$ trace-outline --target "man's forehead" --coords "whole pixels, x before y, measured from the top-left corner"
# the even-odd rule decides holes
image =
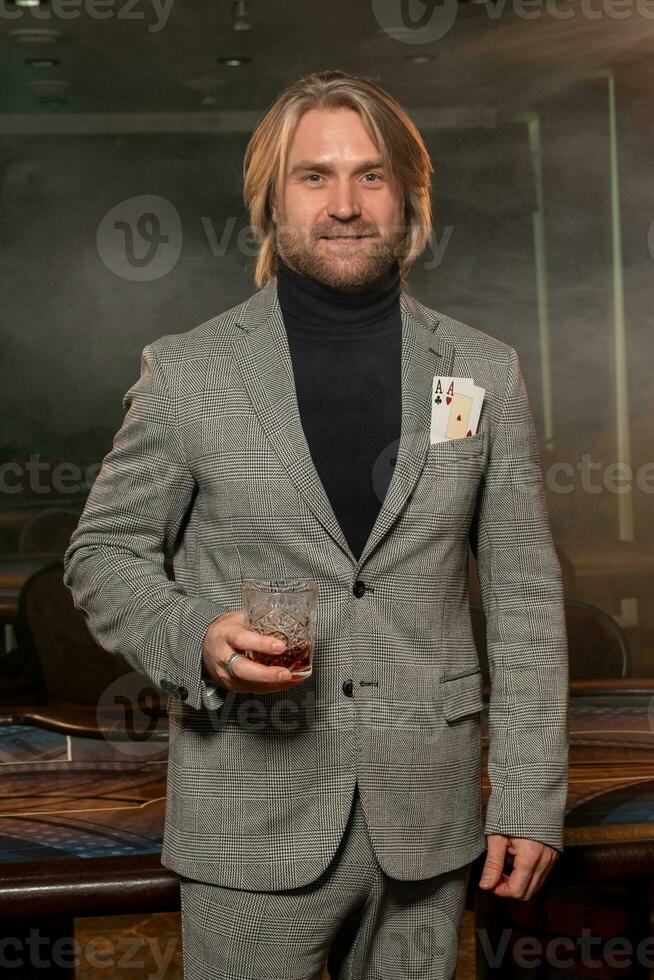
[[[297,123],[291,142],[291,150],[311,144],[319,154],[333,153],[335,145],[344,144],[359,144],[366,153],[364,146],[370,148],[372,141],[358,113],[348,109],[329,112],[321,110],[308,110]]]

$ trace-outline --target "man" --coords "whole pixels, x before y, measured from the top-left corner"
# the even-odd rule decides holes
[[[320,978],[328,951],[332,978],[453,977],[470,864],[487,847],[481,886],[527,901],[541,885],[561,849],[567,781],[567,652],[561,576],[546,513],[535,427],[515,350],[504,342],[424,306],[401,289],[408,272],[430,237],[430,162],[417,128],[389,94],[366,78],[331,70],[301,78],[280,95],[252,135],[245,159],[245,198],[260,245],[255,277],[259,290],[245,302],[190,331],[162,337],[143,350],[141,377],[123,398],[127,416],[101,469],[65,557],[65,581],[102,647],[121,654],[169,695],[169,777],[162,863],[180,874],[185,970],[191,977]],[[274,641],[245,627],[240,586],[248,578],[308,578],[320,585],[313,675],[298,681],[284,668],[254,663],[242,651],[275,652]],[[486,391],[475,434],[430,442],[433,376],[470,377]],[[489,769],[492,790],[482,828],[480,789],[482,679],[468,608],[468,542],[476,556],[486,619],[491,679]],[[175,582],[164,574],[164,555],[174,554]]]

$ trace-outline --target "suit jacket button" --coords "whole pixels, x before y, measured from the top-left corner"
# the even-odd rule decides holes
[[[357,580],[353,587],[353,593],[356,597],[360,597],[366,592],[366,587],[365,583],[361,580]]]
[[[179,687],[177,691],[178,695],[181,700],[185,700],[187,699],[189,694],[188,689],[182,686],[183,687]]]
[[[344,681],[342,687],[344,694],[349,697],[352,697],[353,691],[353,683],[352,679],[347,679],[349,680]]]

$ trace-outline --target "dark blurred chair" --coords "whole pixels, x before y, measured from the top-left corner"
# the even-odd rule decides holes
[[[71,594],[63,582],[63,561],[56,560],[37,571],[26,580],[20,592],[16,628],[18,649],[0,659],[0,705],[39,705],[58,702],[95,706],[109,685],[118,678],[134,671],[122,657],[103,650],[95,641],[89,631],[83,613],[75,608]],[[144,678],[144,684],[152,688],[151,682]]]
[[[68,546],[71,536],[79,521],[80,513],[57,508],[37,512],[21,530],[19,538],[19,552],[23,554],[64,554]]]
[[[571,681],[624,678],[629,677],[631,667],[628,641],[623,630],[611,615],[593,604],[571,598],[565,598],[565,614],[569,653],[569,676]],[[481,603],[471,603],[470,607],[473,632],[485,683],[489,683],[489,671],[486,642],[486,619]]]
[[[563,588],[565,596],[574,596],[576,589],[576,573],[572,561],[564,550],[560,546],[555,545],[556,554],[560,564],[562,574]],[[481,596],[476,563],[473,553],[469,551],[469,593],[471,603],[476,603],[481,604]]]

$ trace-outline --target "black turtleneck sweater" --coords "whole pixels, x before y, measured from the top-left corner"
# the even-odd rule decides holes
[[[278,257],[277,289],[290,349],[301,421],[314,464],[351,550],[358,560],[372,529],[391,478],[401,426],[401,323],[399,266],[397,261],[385,278],[366,290],[355,294],[342,292],[293,270]]]

